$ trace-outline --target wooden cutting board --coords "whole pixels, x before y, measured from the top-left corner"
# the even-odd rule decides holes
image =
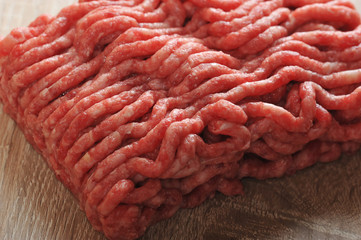
[[[168,239],[179,240],[198,239],[202,240],[255,239],[361,239],[361,152],[354,156],[345,156],[335,162],[327,164],[319,164],[289,177],[264,181],[244,180],[245,196],[231,197],[216,194],[215,198],[194,209],[178,211],[174,217],[150,228],[142,239]],[[86,239],[97,240],[106,239],[103,235],[93,230],[74,198],[56,178],[39,155],[26,141],[20,130],[9,117],[0,110],[0,239],[9,240],[57,240]],[[63,7],[76,0],[0,0],[0,35],[5,35],[14,27],[26,25],[38,15],[44,13],[54,15]],[[361,1],[353,0],[354,4],[361,10]]]

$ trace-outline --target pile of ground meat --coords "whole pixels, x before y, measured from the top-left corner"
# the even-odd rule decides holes
[[[148,226],[162,219],[171,217],[178,209],[195,207],[218,191],[227,195],[242,194],[241,179],[247,177],[262,179],[280,177],[320,162],[326,162],[338,159],[341,153],[358,151],[361,144],[361,34],[360,17],[350,2],[341,0],[97,0],[80,2],[65,8],[56,17],[40,16],[27,27],[16,29],[0,41],[0,96],[5,110],[19,125],[27,138],[44,157],[59,178],[77,197],[92,225],[111,239],[134,239],[144,234]]]

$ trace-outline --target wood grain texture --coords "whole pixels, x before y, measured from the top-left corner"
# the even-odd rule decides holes
[[[244,180],[245,196],[227,197],[219,194],[196,209],[179,210],[173,218],[159,223],[148,230],[142,240],[157,239],[166,239],[179,240],[198,239],[202,240],[229,239],[361,239],[361,152],[353,156],[344,156],[338,161],[327,164],[320,164],[297,173],[293,176],[263,181],[248,179]],[[40,156],[26,141],[16,124],[0,110],[0,217],[0,239],[8,240],[19,239],[33,240],[42,239],[46,240],[81,239],[104,240],[103,235],[93,230],[74,198],[57,179]],[[38,15],[44,13],[55,15],[62,7],[74,2],[73,0],[0,0],[0,35],[5,35],[14,27],[26,25]],[[361,11],[361,1],[354,0],[355,5]]]

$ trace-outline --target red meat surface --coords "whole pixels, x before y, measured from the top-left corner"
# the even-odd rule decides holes
[[[172,216],[178,209],[195,207],[218,191],[227,195],[242,194],[242,178],[250,177],[260,179],[280,177],[320,162],[334,161],[344,152],[355,152],[361,146],[361,34],[360,17],[350,2],[342,0],[132,0],[99,0],[80,2],[65,8],[55,17],[40,16],[27,27],[16,29],[0,41],[0,97],[5,110],[18,124],[27,138],[46,160],[57,176],[76,196],[94,228],[103,232],[110,239],[135,239],[142,235],[151,224]]]

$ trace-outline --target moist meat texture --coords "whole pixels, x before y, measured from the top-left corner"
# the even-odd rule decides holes
[[[173,215],[178,209],[195,207],[218,191],[227,195],[242,194],[241,179],[247,177],[262,179],[280,177],[320,162],[328,162],[336,159],[344,152],[357,152],[361,143],[361,34],[360,17],[351,3],[343,0],[182,0],[99,0],[80,2],[65,8],[55,17],[42,15],[26,27],[16,29],[0,41],[0,95],[5,111],[16,121],[28,140],[39,151],[60,180],[69,188],[79,201],[92,225],[111,239],[134,239],[143,235],[149,225]]]

